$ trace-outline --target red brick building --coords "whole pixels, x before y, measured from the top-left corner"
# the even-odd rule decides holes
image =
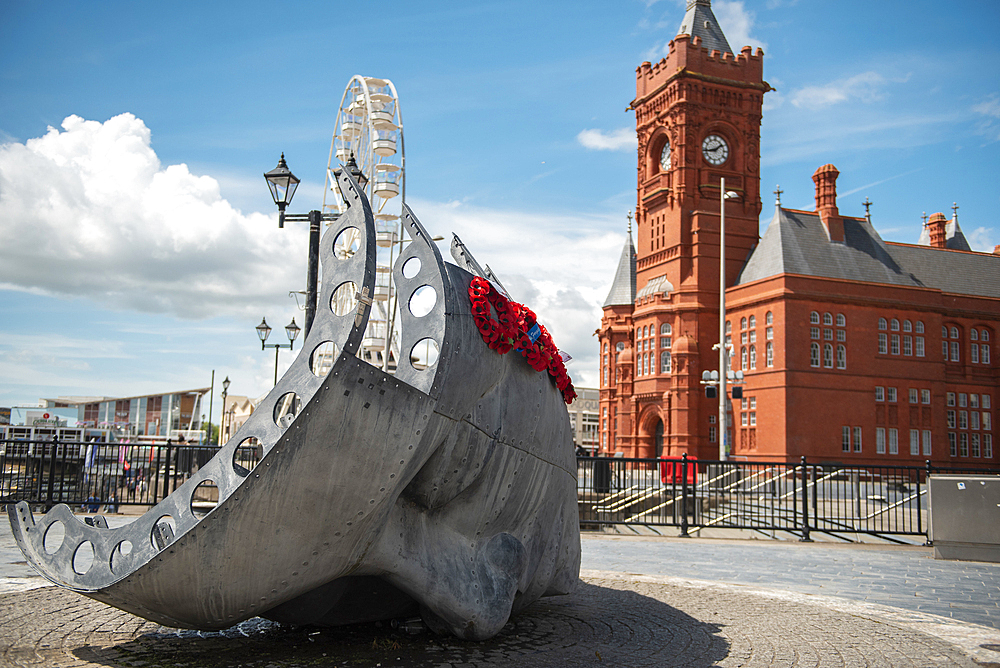
[[[703,370],[718,370],[720,222],[720,182],[735,195],[726,201],[727,343],[732,345],[731,367],[745,372],[744,398],[730,402],[727,448],[736,459],[790,459],[805,455],[827,461],[867,463],[955,463],[996,467],[995,404],[1000,398],[1000,364],[995,346],[1000,324],[1000,253],[972,253],[955,217],[932,216],[918,245],[883,242],[868,219],[840,216],[836,202],[837,168],[827,164],[815,171],[816,211],[783,209],[778,202],[764,236],[759,238],[759,135],[763,96],[770,88],[763,78],[763,53],[746,47],[734,57],[707,0],[689,0],[687,12],[667,57],[656,64],[643,63],[637,71],[638,181],[634,244],[631,227],[598,331],[601,349],[600,448],[639,457],[692,455],[713,460],[719,453],[718,399],[708,399],[700,382]]]

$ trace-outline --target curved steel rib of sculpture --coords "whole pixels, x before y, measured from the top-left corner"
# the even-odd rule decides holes
[[[433,629],[469,639],[485,639],[499,632],[511,615],[544,595],[570,593],[578,580],[580,552],[575,485],[575,461],[568,417],[561,395],[545,373],[535,373],[519,355],[497,355],[486,347],[473,321],[467,295],[472,273],[447,263],[409,208],[404,209],[405,228],[411,239],[393,269],[401,306],[402,358],[393,377],[355,357],[367,323],[375,272],[374,222],[368,201],[345,170],[339,184],[351,208],[326,231],[322,244],[323,287],[315,320],[298,357],[255,412],[215,457],[169,496],[131,524],[110,529],[101,516],[82,523],[62,504],[36,520],[25,502],[8,509],[14,535],[28,562],[52,582],[154,621],[183,628],[221,629],[257,615],[290,623],[331,625],[391,618],[419,612]],[[195,488],[208,480],[219,488],[219,505],[200,518],[191,508]],[[331,341],[337,348],[336,362],[323,378],[313,373],[313,355]],[[258,440],[264,455],[251,471],[234,460],[242,443]],[[440,357],[428,367],[413,364],[409,355],[428,338],[437,344]],[[409,306],[416,291],[432,288],[436,298],[430,312],[417,317]],[[362,232],[354,254],[335,252],[335,242],[348,227]],[[66,529],[62,545],[51,554],[45,550],[45,533],[58,522]],[[336,290],[356,290],[357,308],[338,316]],[[75,555],[89,543],[95,555],[89,568],[76,568]],[[293,414],[281,414],[289,406],[299,406]]]

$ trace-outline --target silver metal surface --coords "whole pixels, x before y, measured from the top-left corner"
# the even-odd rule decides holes
[[[411,210],[404,210],[404,225],[411,239],[393,268],[401,304],[403,358],[394,377],[355,357],[369,317],[364,298],[372,293],[375,276],[374,220],[367,200],[344,170],[340,185],[351,207],[325,234],[322,243],[323,289],[316,318],[299,356],[247,422],[216,456],[166,499],[130,525],[109,529],[100,517],[90,525],[76,519],[67,506],[58,506],[36,520],[23,502],[9,511],[14,535],[28,562],[53,582],[154,621],[178,627],[220,629],[257,615],[291,623],[340,624],[421,614],[431,628],[470,639],[490,638],[516,612],[543,595],[569,593],[578,581],[580,551],[575,488],[575,463],[568,412],[549,375],[533,371],[516,351],[502,357],[486,347],[473,320],[468,295],[471,273],[446,263]],[[209,480],[219,488],[219,504],[204,517],[191,510],[195,487]],[[331,307],[335,289],[353,281],[359,297],[356,310],[338,316]],[[339,352],[331,370],[323,377],[313,374],[312,355],[327,341]],[[335,252],[335,239],[350,226],[360,230],[360,244],[351,256]],[[408,353],[432,340],[440,352],[433,364],[413,364]],[[255,438],[264,455],[251,471],[234,459]],[[417,313],[408,306],[421,287],[434,289],[434,304]],[[46,549],[45,534],[58,521],[66,533],[60,547]],[[78,558],[93,547],[93,564]]]

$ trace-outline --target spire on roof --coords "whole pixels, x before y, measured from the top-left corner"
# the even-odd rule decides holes
[[[632,239],[631,229],[632,215],[630,210],[628,217],[629,221],[627,238],[621,255],[612,286],[603,307],[623,305],[633,306],[635,300],[636,292],[636,253]]]
[[[734,53],[726,39],[711,8],[711,0],[688,0],[687,9],[678,34],[686,34],[700,37],[703,47],[706,47],[709,51],[718,50],[722,53]]]

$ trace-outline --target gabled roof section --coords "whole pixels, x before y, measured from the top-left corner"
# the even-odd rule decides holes
[[[631,235],[631,229],[628,234],[620,259],[612,286],[603,307],[623,305],[633,306],[636,296],[636,254]]]
[[[945,230],[946,248],[952,250],[971,251],[972,249],[960,228],[956,218],[952,218],[946,222]],[[923,226],[917,244],[924,246],[930,246],[930,233],[927,227]]]
[[[863,219],[843,218],[845,237],[844,243],[830,242],[818,213],[776,208],[775,214],[757,247],[750,256],[736,284],[744,284],[784,273],[835,279],[904,286],[934,288],[948,293],[1000,298],[1000,255],[969,252],[959,252],[922,246],[884,242],[869,222]]]
[[[725,37],[711,8],[711,0],[688,0],[686,12],[678,33],[701,37],[702,47],[706,47],[709,51],[718,50],[722,53],[734,53]]]

